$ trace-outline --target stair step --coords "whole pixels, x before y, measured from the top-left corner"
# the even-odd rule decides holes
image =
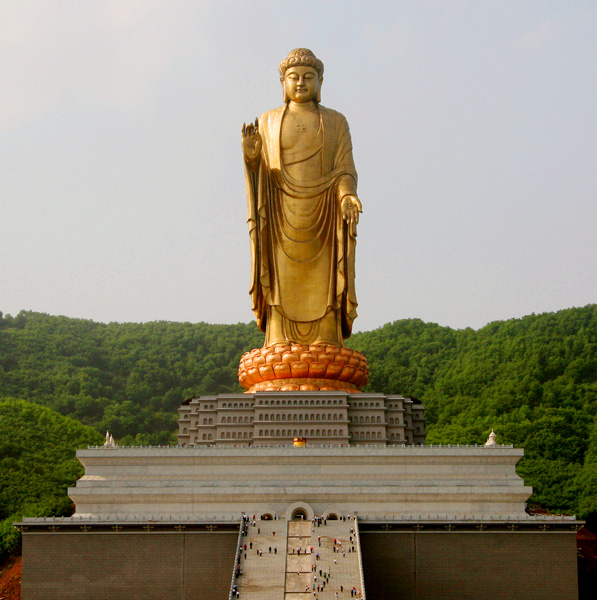
[[[327,525],[315,526],[309,521],[293,521],[287,522],[283,519],[269,521],[259,521],[248,527],[248,535],[242,538],[240,567],[243,574],[236,580],[241,600],[305,600],[316,597],[320,600],[334,600],[337,592],[339,600],[351,599],[350,591],[353,587],[360,589],[359,560],[355,535],[351,544],[350,537],[354,521],[328,521]],[[322,590],[325,572],[327,583]],[[245,553],[244,544],[248,547]]]

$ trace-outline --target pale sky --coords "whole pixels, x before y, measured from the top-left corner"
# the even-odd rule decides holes
[[[15,315],[22,309],[103,321],[177,321],[229,323],[252,320],[248,293],[250,261],[240,131],[243,122],[283,103],[277,66],[293,47],[309,47],[325,64],[322,104],[342,112],[350,123],[363,208],[357,250],[358,330],[369,330],[398,319],[417,318],[457,328],[479,328],[488,322],[597,302],[597,1],[499,0],[293,1],[1,0],[0,11],[0,311]]]

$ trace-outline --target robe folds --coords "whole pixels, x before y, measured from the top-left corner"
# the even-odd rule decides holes
[[[319,131],[308,147],[296,152],[282,150],[281,139],[282,123],[286,109],[285,105],[263,114],[259,120],[259,130],[263,143],[260,159],[252,164],[245,161],[245,168],[252,265],[251,286],[252,307],[260,329],[266,333],[266,346],[283,341],[305,343],[330,342],[342,346],[342,339],[349,337],[356,314],[355,265],[356,232],[351,231],[342,217],[340,206],[344,195],[356,195],[357,176],[352,155],[352,145],[347,120],[340,113],[319,105]]]

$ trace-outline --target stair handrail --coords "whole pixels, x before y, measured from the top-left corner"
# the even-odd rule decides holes
[[[289,539],[290,535],[289,526],[290,522],[288,519],[286,522],[286,537],[285,535],[286,540],[284,552],[285,552],[284,561],[284,587],[285,593],[287,588],[288,568],[289,544]]]
[[[245,514],[241,518],[236,550],[235,554],[235,558],[230,588],[228,600],[233,600],[233,589],[237,578],[236,575],[239,564],[240,549],[242,544],[242,540],[245,524]]]
[[[357,543],[357,558],[358,562],[360,579],[361,589],[361,600],[366,600],[365,586],[364,573],[362,563],[362,558],[360,540],[360,535],[358,523],[358,516],[355,511],[354,518],[354,527],[355,535]]]

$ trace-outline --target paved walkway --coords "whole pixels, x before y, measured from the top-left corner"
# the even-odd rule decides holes
[[[240,566],[243,574],[236,581],[240,594],[241,600],[280,600],[284,599],[286,552],[286,520],[271,520],[269,521],[257,521],[254,527],[251,522],[248,528],[248,535],[242,538],[242,544]],[[243,549],[246,543],[247,549]]]
[[[347,600],[356,596],[351,596],[351,588],[360,589],[360,581],[356,540],[350,531],[355,521],[328,521],[326,525],[314,526],[309,522],[287,522],[283,520],[257,521],[255,526],[249,525],[248,536],[243,537],[240,566],[244,574],[236,580],[241,600],[336,600],[336,592],[339,600]]]

